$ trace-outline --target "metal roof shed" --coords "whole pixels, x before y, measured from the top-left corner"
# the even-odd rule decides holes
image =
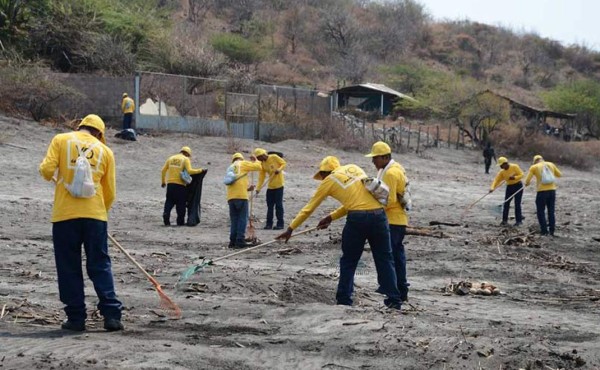
[[[378,111],[382,116],[387,115],[392,111],[394,103],[399,99],[404,99],[416,101],[414,98],[394,90],[382,84],[365,83],[363,84],[353,85],[334,90],[335,102],[335,110],[346,107],[353,107],[365,111]]]

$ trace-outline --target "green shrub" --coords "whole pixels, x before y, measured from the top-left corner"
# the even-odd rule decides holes
[[[265,57],[264,53],[258,45],[236,34],[224,33],[215,35],[211,40],[211,43],[214,49],[222,53],[234,62],[236,62],[248,65],[260,62]]]

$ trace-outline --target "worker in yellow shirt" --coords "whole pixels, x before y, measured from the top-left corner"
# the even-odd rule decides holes
[[[556,185],[556,178],[562,177],[562,173],[558,169],[552,162],[545,161],[541,155],[535,155],[533,159],[533,164],[529,169],[525,182],[525,186],[529,186],[532,179],[535,175],[537,185],[536,206],[537,216],[542,235],[555,235],[555,217]],[[545,214],[546,208],[548,213],[548,221],[547,223]]]
[[[107,240],[107,227],[108,211],[113,203],[116,194],[115,163],[113,152],[105,144],[105,124],[98,115],[87,115],[79,125],[77,131],[59,134],[52,139],[46,155],[39,167],[40,174],[47,181],[54,180],[56,184],[51,222],[53,223],[52,233],[60,299],[65,305],[64,310],[68,319],[61,325],[62,329],[74,331],[85,331],[86,312],[81,253],[82,243],[86,256],[86,270],[93,283],[99,302],[97,306],[104,318],[104,328],[109,331],[122,330],[121,315],[122,304],[116,297]],[[93,180],[93,194],[82,195],[73,190],[76,166],[81,159],[88,166],[86,172]]]
[[[506,183],[505,200],[503,204],[503,213],[501,225],[503,226],[507,225],[510,207],[513,198],[515,202],[515,226],[521,226],[523,218],[522,214],[521,205],[523,190],[523,185],[521,180],[524,175],[520,167],[514,163],[509,163],[506,157],[498,157],[497,165],[501,168],[498,172],[488,191],[491,193],[503,183]]]
[[[133,99],[129,97],[127,93],[123,93],[122,96],[121,108],[123,113],[123,130],[131,128],[132,118],[135,111],[135,103]]]
[[[234,182],[227,185],[227,199],[229,207],[230,221],[230,237],[229,248],[244,248],[252,245],[245,242],[245,234],[248,218],[248,192],[254,191],[254,185],[249,186],[248,181],[248,173],[253,171],[257,172],[262,170],[261,162],[257,161],[246,161],[241,153],[235,153],[232,157],[232,168],[236,178]]]
[[[177,213],[177,226],[183,226],[185,218],[187,194],[186,183],[182,177],[182,171],[186,170],[189,175],[193,175],[202,173],[203,169],[192,169],[190,159],[192,155],[192,151],[187,145],[181,148],[179,153],[172,156],[167,159],[162,169],[161,176],[161,186],[167,188],[163,214],[163,221],[165,226],[170,226],[170,215],[174,205]]]
[[[340,276],[336,296],[337,304],[344,305],[352,305],[352,298],[355,271],[363,251],[365,242],[369,241],[378,276],[378,280],[387,297],[384,302],[388,308],[401,309],[401,303],[390,243],[390,237],[388,221],[382,205],[371,195],[362,182],[366,175],[361,168],[353,164],[341,166],[338,159],[333,156],[328,156],[321,161],[318,172],[314,175],[314,179],[322,181],[307,205],[298,213],[286,231],[277,237],[287,242],[295,229],[301,225],[329,195],[340,202],[342,206],[324,218],[319,221],[318,228],[323,229],[328,227],[332,221],[347,215],[346,222],[342,235],[342,256],[340,260]]]
[[[397,286],[402,301],[408,301],[408,289],[410,285],[407,280],[406,265],[406,256],[403,242],[406,232],[406,228],[408,224],[408,216],[405,208],[400,201],[406,190],[407,179],[404,168],[397,162],[392,159],[391,155],[392,151],[387,143],[380,141],[373,144],[371,151],[365,157],[371,157],[374,165],[379,172],[377,177],[383,180],[389,189],[388,203],[385,207],[385,212],[389,223],[391,247],[397,280]],[[383,289],[380,286],[377,292],[384,293]]]
[[[261,163],[262,170],[260,171],[256,193],[257,195],[262,188],[268,175],[266,196],[267,208],[266,224],[264,229],[272,229],[279,230],[284,228],[284,211],[283,204],[284,182],[284,175],[283,171],[286,166],[286,161],[276,154],[268,154],[266,150],[261,148],[254,149],[254,155]],[[277,220],[277,224],[273,228],[273,214],[274,208]]]

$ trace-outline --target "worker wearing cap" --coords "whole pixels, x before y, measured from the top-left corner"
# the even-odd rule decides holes
[[[382,206],[363,185],[362,180],[367,177],[361,168],[353,164],[341,166],[338,159],[333,156],[328,156],[321,161],[318,172],[312,178],[322,181],[306,206],[298,213],[285,232],[276,238],[288,241],[294,230],[300,226],[329,195],[340,202],[342,206],[324,218],[319,221],[318,228],[323,229],[328,227],[332,221],[347,215],[346,222],[342,235],[342,256],[340,260],[340,274],[336,297],[337,303],[341,305],[353,305],[352,297],[355,271],[363,251],[365,242],[369,241],[378,276],[378,280],[387,297],[384,303],[391,308],[400,309],[401,305],[390,242],[389,226],[385,212]]]
[[[407,280],[406,269],[406,260],[405,249],[403,243],[408,223],[408,216],[406,210],[400,203],[400,198],[404,193],[406,189],[407,180],[404,168],[397,162],[391,158],[391,149],[387,143],[380,141],[373,144],[371,152],[366,155],[366,157],[371,157],[373,163],[377,169],[382,172],[378,177],[388,186],[389,190],[388,202],[384,209],[389,223],[390,233],[391,248],[394,259],[394,263],[397,280],[397,285],[402,301],[408,301],[408,288],[410,285]],[[383,293],[383,289],[379,287],[378,292]]]
[[[134,110],[135,112],[135,104],[134,100],[129,97],[127,93],[123,93],[122,96],[121,108],[123,113],[123,130],[131,128],[131,126]]]
[[[244,248],[251,245],[245,242],[245,234],[248,218],[248,191],[253,191],[255,186],[249,186],[247,176],[249,172],[257,172],[262,170],[261,162],[257,161],[246,161],[241,153],[235,153],[232,157],[232,162],[235,175],[237,180],[231,184],[227,186],[227,199],[229,207],[230,221],[230,237],[229,248]]]
[[[191,175],[202,173],[203,169],[192,169],[190,160],[192,153],[191,149],[187,146],[183,146],[178,154],[173,155],[167,159],[162,169],[161,176],[161,186],[167,188],[163,214],[163,221],[165,226],[170,226],[170,215],[174,205],[177,213],[177,225],[180,226],[184,225],[185,214],[186,210],[187,191],[185,182],[180,175],[184,169]]]
[[[265,229],[272,229],[279,230],[284,228],[284,212],[283,203],[284,181],[284,175],[283,171],[286,166],[286,161],[276,154],[268,154],[266,150],[261,148],[254,149],[254,156],[261,162],[262,170],[260,171],[256,193],[257,195],[262,188],[268,175],[266,196],[267,208],[267,213]],[[277,220],[277,224],[273,228],[273,214],[274,208]]]
[[[503,226],[507,225],[510,207],[513,197],[515,202],[515,226],[521,226],[523,218],[521,208],[521,204],[523,192],[523,185],[521,181],[524,174],[520,167],[514,163],[509,163],[506,157],[499,157],[497,163],[500,169],[490,187],[490,193],[506,182],[505,201],[503,204],[503,213],[501,225]]]
[[[563,175],[552,162],[545,161],[541,155],[535,155],[533,159],[533,164],[529,169],[525,182],[525,186],[529,186],[532,179],[535,175],[537,185],[536,206],[538,222],[540,226],[541,234],[554,236],[555,232],[555,216],[556,184],[554,179]],[[544,179],[544,172],[550,172],[550,181]],[[548,216],[547,222],[545,214],[547,208]]]
[[[39,167],[40,173],[45,180],[54,180],[56,184],[51,222],[53,223],[52,233],[60,299],[65,305],[64,310],[68,319],[61,325],[62,329],[76,331],[85,331],[86,312],[81,253],[81,245],[83,244],[86,256],[86,268],[88,276],[92,280],[99,302],[97,306],[104,318],[104,328],[109,331],[122,330],[121,317],[122,304],[116,297],[107,242],[107,228],[108,212],[116,196],[115,163],[113,152],[105,144],[105,124],[98,115],[88,115],[79,123],[77,131],[59,134],[52,139],[46,155]],[[95,195],[87,198],[75,197],[69,191],[66,184],[73,184],[75,162],[79,156],[80,150],[87,159],[92,169],[92,176],[95,187]]]

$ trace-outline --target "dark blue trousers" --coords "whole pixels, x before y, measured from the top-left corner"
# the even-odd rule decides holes
[[[548,235],[548,230],[552,236],[555,231],[555,204],[556,190],[550,190],[548,191],[541,191],[537,192],[536,198],[536,202],[537,216],[540,227],[541,233],[543,235]],[[548,213],[548,221],[547,223],[545,214],[546,208]]]
[[[284,186],[276,189],[267,189],[266,193],[267,211],[266,226],[273,226],[273,212],[275,208],[275,213],[277,220],[277,227],[284,227],[284,217],[283,200]]]
[[[110,258],[108,254],[107,233],[107,222],[88,218],[81,218],[53,223],[52,231],[60,299],[65,305],[65,312],[69,320],[80,323],[86,319],[86,308],[84,298],[84,283],[83,279],[81,247],[83,243],[86,256],[86,271],[94,286],[99,302],[97,307],[105,319],[120,319],[122,304],[118,299],[115,292]]]
[[[388,297],[384,303],[401,305],[400,295],[397,286],[397,281],[391,247],[389,226],[385,213],[382,209],[374,211],[350,211],[347,216],[347,220],[342,233],[342,256],[340,260],[340,274],[336,298],[338,304],[347,305],[352,305],[353,301],[351,297],[353,292],[355,272],[364,248],[365,240],[369,242],[381,287]]]
[[[172,210],[174,206],[176,207],[177,217],[177,225],[184,225],[185,215],[186,211],[187,191],[186,186],[178,184],[171,183],[167,184],[166,199],[164,206],[163,219],[164,222],[167,226],[170,222],[170,215]]]
[[[243,244],[245,241],[245,232],[247,224],[248,216],[248,200],[244,199],[232,199],[228,201],[231,225],[230,226],[230,243],[237,244]]]
[[[507,222],[509,214],[510,206],[511,203],[514,199],[515,205],[515,219],[517,223],[522,222],[522,215],[521,206],[523,191],[519,190],[523,189],[523,185],[520,181],[519,183],[511,185],[506,186],[505,196],[505,200],[509,198],[514,195],[517,191],[520,191],[517,195],[515,195],[513,199],[503,204],[503,214],[502,218],[503,222]]]
[[[123,116],[123,130],[131,128],[133,113],[124,113]]]
[[[397,280],[397,286],[402,300],[405,301],[408,295],[408,289],[410,285],[407,280],[406,265],[406,256],[403,241],[406,231],[406,226],[396,225],[390,225],[391,248],[394,259],[394,263]]]

